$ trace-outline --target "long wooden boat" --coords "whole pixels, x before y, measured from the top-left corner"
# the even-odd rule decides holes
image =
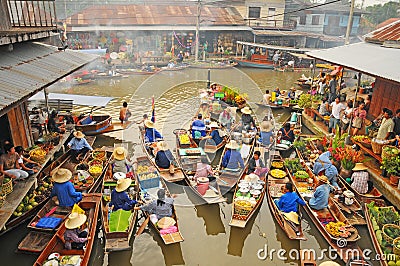
[[[212,204],[216,203],[225,202],[226,200],[221,193],[218,183],[215,181],[210,182],[206,191],[203,184],[203,187],[198,185],[197,182],[188,177],[193,177],[196,171],[197,163],[201,162],[201,156],[206,156],[202,148],[198,147],[196,143],[188,136],[187,131],[183,129],[178,130],[173,130],[176,136],[177,158],[178,162],[181,166],[184,172],[187,177],[185,180],[188,186],[197,195],[208,204]],[[189,140],[189,144],[182,144],[181,141],[182,135],[187,135],[186,139]],[[198,153],[194,153],[188,154],[187,151],[198,151]]]
[[[350,251],[358,250],[361,255],[361,251],[356,242],[361,238],[356,228],[352,226],[345,216],[334,202],[330,196],[328,200],[328,208],[321,210],[315,210],[310,207],[305,197],[312,197],[313,192],[313,188],[310,191],[310,184],[306,181],[302,181],[295,179],[289,172],[289,177],[291,180],[300,196],[307,203],[303,207],[318,230],[327,241],[330,246],[334,249],[345,263],[351,258],[350,255],[355,254]],[[341,244],[342,238],[338,236],[332,236],[325,227],[328,220],[335,223],[342,222],[346,228],[350,231],[350,236],[345,239],[346,243],[345,247]],[[313,179],[313,186],[316,184],[316,177],[308,172],[309,177]]]
[[[255,199],[255,204],[247,207],[239,206],[237,204],[244,200],[240,191],[238,190],[240,189],[239,184],[245,184],[245,175],[242,175],[239,182],[236,186],[235,191],[233,197],[232,212],[231,219],[229,225],[234,227],[245,228],[247,223],[255,214],[259,209],[264,199],[267,187],[267,182],[265,176],[261,176],[259,182],[255,186],[261,187],[260,194],[252,197]],[[263,148],[259,147],[255,147],[253,151],[257,150],[264,154]],[[245,204],[250,201],[245,200]],[[264,160],[263,156],[259,159]]]
[[[200,62],[198,63],[193,63],[189,64],[190,69],[191,68],[206,69],[226,69],[235,67],[237,64],[236,62],[232,63],[222,63],[204,62]]]
[[[93,193],[89,194],[83,198],[80,204],[81,208],[84,210],[87,217],[87,221],[88,233],[89,238],[86,244],[86,248],[79,250],[66,250],[65,245],[64,234],[66,230],[65,223],[63,224],[49,242],[34,264],[34,266],[41,266],[45,263],[51,253],[59,253],[61,261],[63,256],[79,256],[81,260],[80,264],[81,266],[88,265],[93,245],[95,238],[97,226],[97,220],[99,212],[100,206],[101,194]]]
[[[102,209],[101,211],[102,223],[105,240],[105,252],[122,251],[131,249],[130,241],[134,231],[135,225],[136,220],[138,212],[137,210],[133,210],[129,219],[128,228],[124,231],[115,231],[111,232],[109,225],[109,210],[108,205],[110,201],[110,196],[112,191],[115,187],[117,183],[115,179],[113,179],[111,165],[108,165],[108,168],[104,177],[102,185],[102,193],[103,195],[101,205]],[[130,189],[131,191],[132,187],[134,192],[133,199],[138,200],[139,196],[139,186],[135,175],[131,172],[133,180]]]
[[[180,71],[185,69],[189,67],[189,65],[177,65],[173,67],[167,67],[169,66],[163,67],[162,66],[161,71]]]
[[[259,55],[253,54],[250,59],[235,59],[235,62],[239,65],[237,66],[244,67],[260,68],[264,69],[274,69],[274,62],[268,59],[268,55]]]
[[[143,70],[139,69],[119,69],[118,71],[123,74],[128,75],[151,75],[155,74],[161,70],[157,68],[158,69],[156,69],[152,71]]]
[[[137,158],[137,168],[138,178],[140,190],[145,193],[141,193],[141,200],[145,203],[157,199],[157,192],[160,187],[164,189],[166,193],[166,197],[171,197],[171,195],[163,179],[164,178],[160,178],[160,174],[152,164],[150,159],[146,156]],[[156,225],[149,220],[150,224],[166,245],[177,243],[184,241],[184,239],[179,230],[178,219],[174,206],[172,212],[172,217],[176,223],[175,225],[178,231],[173,233],[162,234]],[[147,220],[150,215],[148,212],[144,211],[144,214]],[[152,174],[150,178],[148,178],[148,174]],[[141,172],[146,171],[148,172]]]
[[[373,200],[376,200],[382,197],[382,193],[375,187],[372,188],[372,190],[366,193],[362,194],[352,188],[350,184],[349,184],[339,173],[338,178],[341,184],[348,190],[352,191],[357,199],[362,202],[368,203]],[[317,150],[317,145],[314,139],[310,139],[312,140],[309,140],[309,144],[312,148],[312,150]]]
[[[375,229],[374,227],[374,223],[372,222],[372,218],[374,219],[376,224],[376,218],[376,217],[373,216],[370,211],[366,204],[363,205],[363,206],[367,223],[367,227],[376,253],[380,258],[385,258],[388,260],[382,259],[379,260],[379,264],[382,266],[388,266],[388,261],[392,260],[396,262],[396,255],[394,254],[385,254],[388,252],[384,252],[384,247],[381,246],[382,240],[378,241],[377,234],[376,232],[379,230],[381,231],[381,234],[383,234],[383,226],[378,224],[375,225]],[[397,212],[395,208],[392,206],[386,206],[384,202],[380,202],[378,208],[388,208],[392,210],[393,212]],[[388,243],[389,246],[392,243]]]
[[[151,162],[154,167],[158,170],[160,174],[163,179],[168,182],[176,182],[184,180],[186,177],[181,167],[180,166],[176,166],[172,175],[169,170],[170,169],[164,169],[157,166],[154,160],[155,156],[156,156],[157,144],[156,142],[150,143],[146,143],[145,140],[145,131],[143,128],[139,127],[139,129],[141,132],[140,136],[142,148],[148,158]],[[154,153],[154,156],[150,153],[150,149],[153,149]]]
[[[106,131],[107,131],[108,128],[112,126],[112,117],[109,115],[88,115],[90,116],[86,116],[78,121],[75,127],[76,129],[80,131],[86,135],[93,135],[100,134]]]
[[[286,219],[282,211],[279,210],[274,200],[279,198],[282,195],[281,190],[282,186],[289,182],[288,173],[287,169],[284,166],[283,161],[276,157],[272,160],[271,169],[279,169],[285,172],[286,176],[282,179],[273,177],[270,172],[268,173],[267,188],[267,200],[272,214],[279,225],[288,237],[289,239],[300,240],[308,240],[304,234],[301,225],[301,221],[298,225],[295,223]],[[273,165],[277,166],[281,164],[283,167],[274,167]],[[299,208],[298,213],[299,217],[301,217]],[[297,191],[293,191],[297,193]]]
[[[36,189],[32,187],[20,204],[29,205],[29,200],[34,197],[37,205],[28,210],[22,211],[24,213],[20,214],[16,210],[11,218],[6,222],[5,227],[0,232],[0,236],[10,231],[26,221],[36,214],[45,204],[48,200],[51,192],[51,185],[50,177],[51,173],[57,166],[70,160],[70,151],[68,151],[44,168],[38,173],[37,178],[38,187]],[[87,137],[88,144],[93,144],[96,137]]]
[[[335,204],[339,207],[348,220],[352,225],[365,225],[366,221],[363,215],[362,214],[362,206],[360,203],[357,199],[358,198],[353,198],[353,202],[351,205],[347,205],[339,201],[337,197],[331,193],[330,192],[330,197]],[[313,176],[314,183],[316,180],[311,168],[313,166],[311,162],[306,163],[304,158],[300,151],[296,149],[297,154],[300,159],[301,164],[304,169],[306,170],[309,175]],[[339,187],[342,191],[346,191],[346,188],[342,181],[339,178],[337,183]]]
[[[302,122],[301,113],[297,112],[296,113],[295,117],[296,121],[291,121],[292,115],[287,118],[282,124],[282,128],[286,123],[290,123],[292,128],[295,135],[295,140],[297,139],[302,130]],[[284,143],[280,143],[275,146],[276,150],[279,150],[283,158],[286,158],[290,156],[290,154],[293,150],[293,142],[289,145],[283,144]]]

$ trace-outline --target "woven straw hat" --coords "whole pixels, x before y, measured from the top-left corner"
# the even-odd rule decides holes
[[[164,151],[168,150],[168,145],[165,141],[161,141],[157,143],[157,148],[160,150]]]
[[[117,192],[121,192],[126,190],[131,184],[132,180],[128,178],[117,179],[117,184],[115,188]]]
[[[65,223],[65,227],[68,229],[74,229],[79,227],[85,223],[87,218],[85,214],[81,214],[74,212],[68,216],[68,217]]]
[[[227,145],[226,143],[226,148],[231,149],[238,149],[239,147],[238,143],[234,140],[230,140],[230,141]]]
[[[52,174],[52,180],[57,183],[62,183],[66,182],[70,180],[72,176],[72,172],[70,170],[63,168],[58,168],[57,171]]]
[[[260,126],[262,131],[266,131],[267,132],[272,130],[273,128],[273,126],[271,122],[269,121],[263,121]]]
[[[165,229],[176,224],[176,222],[173,218],[169,217],[165,217],[161,218],[157,223],[157,226],[162,229]]]
[[[368,170],[367,169],[367,167],[362,163],[356,163],[355,167],[351,170],[356,171]]]
[[[327,184],[329,184],[329,182],[328,178],[324,175],[320,176],[317,176],[317,179],[321,182]]]
[[[81,139],[85,137],[85,136],[81,131],[77,131],[73,133],[74,137],[78,139]]]
[[[219,128],[219,126],[217,122],[211,122],[209,126],[211,128]]]
[[[147,128],[155,128],[155,124],[151,121],[149,120],[145,120],[145,122],[144,123]]]
[[[241,112],[244,114],[251,114],[251,111],[249,107],[247,106],[243,108],[242,107]]]
[[[116,160],[124,160],[126,158],[127,154],[127,152],[124,147],[116,147],[113,152],[113,155]]]
[[[299,217],[297,213],[292,211],[292,212],[287,213],[283,213],[284,217],[288,220],[291,221],[296,224],[299,224]]]

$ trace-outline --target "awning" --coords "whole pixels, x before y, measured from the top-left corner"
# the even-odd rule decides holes
[[[386,48],[380,45],[363,42],[362,43],[358,43],[321,50],[308,52],[306,54],[314,58],[318,59],[356,71],[362,72],[371,76],[378,77],[397,82],[400,82],[400,60],[395,60],[400,58],[400,49],[390,48]]]
[[[298,58],[306,59],[311,60],[309,59],[314,59],[304,54],[302,54],[290,52],[289,54]]]
[[[39,91],[97,58],[97,56],[79,53],[71,50],[59,51],[57,47],[47,45],[33,42],[13,43],[13,50],[9,51],[7,46],[0,46],[0,117],[6,113],[17,104],[27,99]]]
[[[48,95],[48,99],[50,100],[55,99],[72,100],[74,105],[88,106],[99,107],[105,107],[110,101],[114,99],[115,98],[110,97],[96,96],[80,95],[72,94],[50,93]],[[44,100],[44,92],[40,92],[28,99],[31,101],[42,100]]]
[[[107,26],[94,25],[92,26],[72,26],[70,33],[77,32],[104,31],[166,31],[170,32],[175,31],[195,31],[197,26],[193,25],[126,25],[128,26],[120,25],[116,25],[118,26],[113,25]],[[199,31],[251,31],[251,27],[241,25],[237,25],[225,26],[224,25],[218,26],[214,26],[200,25]]]
[[[267,49],[278,50],[286,51],[291,52],[306,52],[311,51],[314,49],[306,48],[299,48],[280,46],[276,46],[263,44],[253,43],[249,42],[237,41],[237,44],[248,46],[258,47]]]

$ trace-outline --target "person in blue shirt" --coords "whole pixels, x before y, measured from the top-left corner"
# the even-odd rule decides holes
[[[338,171],[335,165],[334,166],[332,162],[330,159],[331,154],[328,150],[319,156],[316,161],[313,168],[313,173],[316,175],[325,175],[332,186],[337,187],[338,187],[337,181],[338,179]],[[319,151],[319,152],[323,151],[323,147],[319,146],[317,147]]]
[[[172,166],[176,165],[174,156],[172,154],[168,147],[167,143],[164,141],[160,141],[162,142],[158,142],[157,145],[158,150],[155,157],[155,162],[158,167],[166,169],[170,168]]]
[[[112,192],[111,195],[111,199],[110,206],[112,206],[112,211],[116,211],[120,209],[122,209],[126,211],[128,211],[132,210],[137,202],[138,201],[130,199],[126,191],[130,186],[132,181],[131,179],[127,178],[122,178],[117,181],[117,184],[115,188]]]
[[[85,135],[80,131],[77,131],[73,133],[73,137],[74,136],[68,144],[68,146],[71,150],[71,156],[74,160],[78,161],[82,160],[81,159],[82,156],[83,158],[88,151],[92,151],[93,149],[89,144],[85,138],[84,139]]]
[[[295,139],[295,135],[293,129],[292,131],[291,124],[289,123],[285,123],[285,124],[279,131],[279,132],[281,136],[281,140],[289,141],[289,142],[293,143]]]
[[[269,147],[273,141],[273,126],[271,122],[272,121],[262,121],[260,127],[260,137],[259,141],[262,145],[264,147]]]
[[[291,87],[289,93],[288,92],[288,97],[290,100],[294,100],[296,96],[296,92],[295,94],[296,90],[295,87]]]
[[[193,121],[192,125],[191,126],[191,130],[193,139],[198,143],[201,138],[206,136],[206,127],[203,121],[202,120],[202,114],[198,114],[197,119]]]
[[[212,131],[210,135],[206,137],[212,139],[214,141],[215,145],[219,145],[224,140],[225,136],[221,136],[219,126],[217,122],[213,122],[208,126],[210,127]]]
[[[60,168],[52,174],[53,186],[50,196],[50,198],[57,196],[59,203],[59,207],[72,207],[76,203],[82,200],[82,193],[76,192],[74,187],[70,180],[72,176],[72,172],[69,170],[64,168]]]
[[[155,129],[155,127],[154,123],[150,120],[145,120],[144,125],[145,123],[145,142],[150,143],[156,142],[158,139],[162,139],[163,138],[161,134]]]
[[[275,199],[275,202],[279,210],[280,210],[286,213],[293,212],[297,212],[298,210],[298,204],[302,205],[303,207],[306,203],[298,196],[296,192],[293,192],[293,185],[290,183],[286,183],[283,189],[284,194],[278,199]]]
[[[235,170],[240,168],[244,169],[244,162],[239,151],[236,150],[240,147],[239,146],[235,140],[231,140],[226,146],[227,150],[222,159],[222,167],[229,169]]]
[[[321,210],[328,207],[328,203],[329,195],[330,191],[328,178],[325,176],[318,176],[318,182],[317,187],[314,193],[312,198],[309,201],[309,206],[313,209],[317,210]]]

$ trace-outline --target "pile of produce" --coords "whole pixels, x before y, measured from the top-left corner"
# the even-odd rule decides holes
[[[159,175],[155,172],[151,172],[153,173],[144,173],[140,174],[140,177],[139,177],[141,181],[150,179],[155,178],[159,177],[157,176]]]
[[[297,171],[302,170],[302,167],[300,163],[300,159],[298,158],[286,158],[284,162],[285,167],[292,173]]]
[[[272,177],[281,179],[285,177],[286,176],[286,172],[282,170],[278,169],[274,169],[270,171],[270,173]]]
[[[44,163],[47,152],[43,149],[40,147],[34,149],[29,152],[30,158],[32,160],[39,163]]]
[[[95,159],[103,161],[107,160],[106,159],[106,152],[102,150],[96,150],[92,152],[92,158]]]
[[[180,135],[179,136],[179,140],[180,144],[181,144],[185,145],[190,144],[190,139],[188,134],[182,134]]]
[[[309,176],[307,172],[303,170],[302,170],[295,172],[295,174],[294,175],[296,179],[298,179],[305,180],[309,178]]]
[[[154,166],[140,165],[139,165],[136,171],[137,174],[149,173],[150,172],[155,172],[156,170]]]
[[[284,164],[282,161],[272,161],[271,164],[272,167],[275,168],[283,168]]]
[[[89,163],[89,172],[93,177],[97,177],[102,173],[103,169],[103,162],[100,160],[95,159]]]
[[[329,222],[325,227],[329,234],[330,234],[334,237],[348,238],[351,234],[351,228],[346,227],[344,223],[339,221],[340,222]]]
[[[363,135],[356,135],[352,137],[354,138],[353,139],[358,142],[368,143],[371,144],[371,140],[369,136]]]

